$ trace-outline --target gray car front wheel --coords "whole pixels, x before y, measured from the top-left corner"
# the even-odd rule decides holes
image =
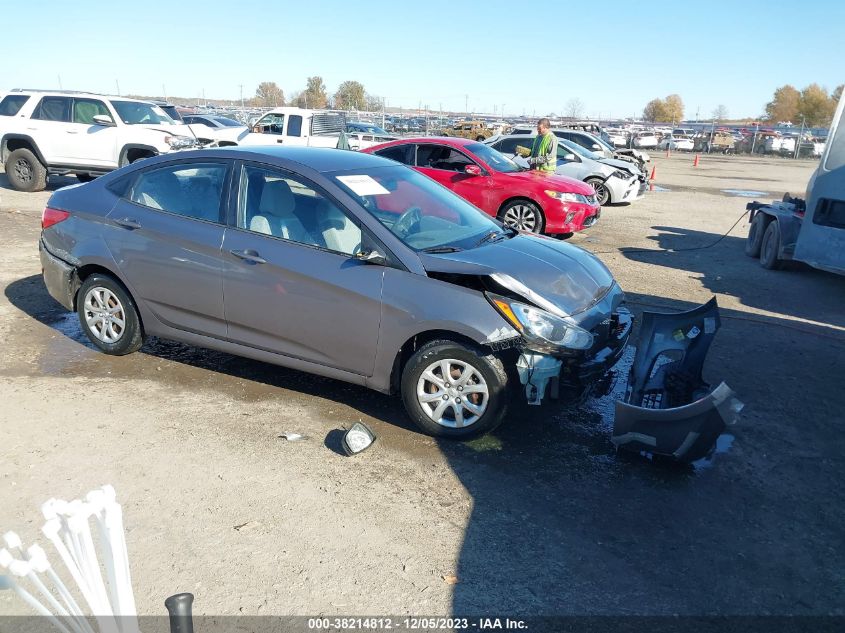
[[[437,340],[422,346],[408,361],[403,371],[401,387],[403,400],[408,414],[423,431],[430,435],[464,439],[488,432],[500,423],[505,413],[507,376],[500,359],[479,349],[448,340]]]

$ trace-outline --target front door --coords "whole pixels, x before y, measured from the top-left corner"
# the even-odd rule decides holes
[[[104,102],[98,99],[80,98],[74,98],[73,103],[71,120],[66,137],[67,147],[66,155],[72,165],[87,165],[111,168],[117,167],[118,163],[117,154],[117,146],[118,128],[114,126],[106,126],[95,123],[93,117],[99,115],[107,116],[114,121],[113,116],[106,106]]]
[[[310,182],[299,176],[273,168],[247,164],[242,167],[239,178],[238,210],[235,225],[227,229],[223,245],[225,311],[230,339],[241,344],[365,376],[372,375],[380,325],[383,267],[366,264],[354,258],[366,237],[352,216]]]
[[[416,166],[417,170],[448,188],[475,206],[490,214],[495,215],[496,210],[486,208],[485,200],[490,197],[486,195],[493,184],[492,180],[483,169],[481,175],[466,174],[465,170],[468,165],[478,165],[471,158],[456,149],[445,145],[431,144],[418,144],[416,158]]]
[[[134,297],[145,305],[164,325],[195,333],[222,338],[227,334],[223,310],[223,284],[221,250],[225,227],[221,221],[229,166],[228,161],[202,161],[156,167],[140,173],[108,215],[103,237]]]

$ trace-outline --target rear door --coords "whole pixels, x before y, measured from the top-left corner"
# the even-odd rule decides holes
[[[352,255],[367,245],[368,237],[355,218],[321,188],[304,177],[272,167],[246,163],[239,170],[236,220],[226,232],[223,250],[225,261],[223,293],[229,338],[237,343],[365,376],[372,376],[381,315],[381,296],[384,268],[357,261]]]
[[[44,96],[36,106],[30,118],[23,127],[23,132],[33,138],[45,160],[51,164],[66,164],[70,162],[68,155],[71,146],[70,123],[72,98],[64,96]]]
[[[135,298],[146,306],[165,325],[184,331],[221,338],[227,335],[223,309],[223,282],[221,250],[225,228],[223,217],[231,160],[198,160],[156,166],[138,173],[108,216],[104,238]]]

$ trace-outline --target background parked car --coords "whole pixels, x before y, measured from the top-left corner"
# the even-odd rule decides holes
[[[575,179],[554,175],[546,175],[536,171],[525,171],[504,155],[484,144],[464,139],[425,137],[399,140],[363,150],[411,166],[450,189],[488,214],[519,230],[557,235],[569,235],[592,225],[598,220],[601,210],[592,187]]]
[[[451,136],[475,140],[480,142],[492,136],[495,132],[483,121],[461,121],[450,127],[445,128],[441,133],[444,136]]]
[[[637,132],[631,135],[630,142],[631,148],[643,148],[647,149],[652,148],[656,148],[658,144],[658,139],[655,132],[651,131],[640,131],[642,132]]]
[[[669,134],[661,139],[657,147],[664,150],[669,149],[673,150],[692,151],[694,147],[693,141],[688,137],[681,135]]]
[[[225,116],[209,114],[182,114],[182,121],[189,126],[199,140],[219,141],[221,145],[228,143],[237,143],[244,134],[248,133],[249,128],[240,122]]]
[[[574,143],[561,139],[558,146],[556,174],[580,180],[593,187],[600,205],[632,201],[637,198],[639,190],[639,179],[631,173],[598,161],[586,150]],[[514,135],[492,137],[484,143],[509,157],[522,167],[527,168],[528,164],[517,150],[521,147],[530,147],[536,136]]]

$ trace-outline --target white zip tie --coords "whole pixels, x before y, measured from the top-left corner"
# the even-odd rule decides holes
[[[0,590],[11,589],[32,608],[41,615],[45,617],[57,628],[64,633],[71,633],[38,599],[33,596],[10,577],[6,576],[0,576]]]
[[[47,558],[46,553],[39,545],[33,543],[26,551],[28,561],[34,571],[47,574],[65,605],[72,623],[80,633],[94,633],[84,614],[62,580],[58,576]]]
[[[68,549],[58,534],[61,527],[58,517],[53,519],[48,520],[42,528],[44,535],[51,541],[58,552],[64,564],[76,583],[93,613],[95,611],[96,599],[93,597],[86,581]]]

